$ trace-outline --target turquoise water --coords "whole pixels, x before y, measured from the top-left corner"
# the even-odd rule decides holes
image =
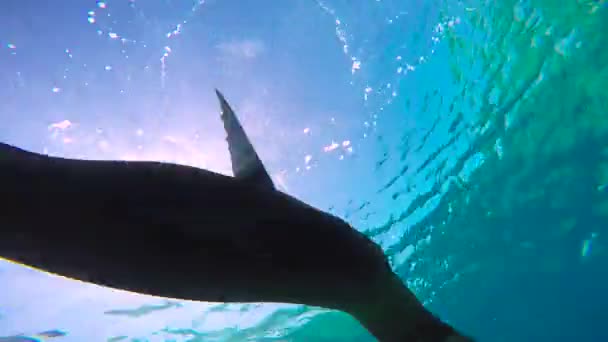
[[[0,17],[0,95],[1,141],[48,154],[89,159],[152,159],[188,164],[230,174],[229,158],[213,88],[220,87],[234,106],[275,181],[282,190],[344,218],[384,246],[394,268],[433,312],[481,341],[608,341],[605,328],[608,280],[606,276],[608,207],[608,50],[605,46],[608,18],[607,1],[390,1],[386,0],[200,1],[64,1],[4,0]],[[141,296],[87,285],[4,262],[0,263],[0,341],[374,341],[361,326],[345,314],[295,305],[194,303]],[[60,224],[67,212],[48,218],[50,224]],[[134,253],[155,253],[134,242]],[[314,253],[313,246],[301,253]]]

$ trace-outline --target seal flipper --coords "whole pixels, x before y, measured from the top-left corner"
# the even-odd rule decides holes
[[[235,178],[269,189],[275,189],[274,185],[264,166],[247,136],[234,112],[220,91],[216,89],[215,90],[221,106],[221,116],[227,136],[227,140],[231,159],[233,173]]]

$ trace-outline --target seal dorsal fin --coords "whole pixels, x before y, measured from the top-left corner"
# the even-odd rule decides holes
[[[220,91],[216,89],[216,94],[219,100],[221,107],[221,116],[227,136],[228,147],[230,153],[233,173],[235,178],[269,189],[275,189],[274,185],[264,166],[246,134],[234,112]]]

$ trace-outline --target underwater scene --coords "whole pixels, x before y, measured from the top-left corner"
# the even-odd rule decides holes
[[[278,189],[347,221],[382,247],[395,271],[431,312],[478,341],[608,341],[608,27],[608,1],[604,0],[195,0],[4,0],[0,1],[0,142],[43,154],[80,159],[154,160],[189,165],[232,176],[230,157],[214,91],[220,88],[230,101]],[[280,303],[207,303],[146,296],[67,279],[2,259],[0,263],[0,342],[52,341],[61,342],[251,341],[372,342],[376,339],[350,315],[322,308]],[[46,218],[50,229],[71,216],[68,210]],[[314,255],[315,247],[284,240],[305,255]],[[134,238],[133,253],[154,255]]]

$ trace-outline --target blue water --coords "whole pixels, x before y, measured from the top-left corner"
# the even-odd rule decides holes
[[[396,271],[432,311],[480,341],[608,341],[606,278],[608,206],[608,95],[608,51],[605,47],[608,17],[606,1],[485,1],[307,0],[278,1],[260,0],[161,1],[157,0],[61,1],[3,0],[0,15],[0,141],[52,155],[89,159],[160,160],[192,165],[230,174],[229,158],[213,88],[220,88],[232,103],[279,189],[346,219],[384,247]],[[295,305],[194,303],[141,296],[76,282],[0,261],[0,341],[374,341],[355,320],[341,313]],[[48,223],[59,224],[68,212],[58,212]]]

